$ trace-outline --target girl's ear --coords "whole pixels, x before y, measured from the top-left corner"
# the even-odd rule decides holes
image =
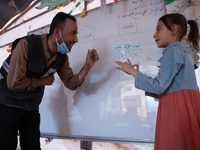
[[[178,26],[175,24],[173,24],[172,27],[172,35],[175,35],[178,31]]]

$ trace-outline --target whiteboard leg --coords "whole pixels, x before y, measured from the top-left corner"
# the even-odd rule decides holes
[[[81,141],[81,149],[88,150],[92,150],[92,141]]]

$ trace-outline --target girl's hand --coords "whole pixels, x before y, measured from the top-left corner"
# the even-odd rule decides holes
[[[115,67],[115,68],[124,72],[129,75],[133,75],[135,78],[136,75],[139,71],[139,65],[137,64],[132,65],[132,64],[129,59],[128,60],[127,58],[128,62],[121,62],[117,61],[114,63],[116,63],[121,67]],[[133,68],[136,67],[136,69]]]

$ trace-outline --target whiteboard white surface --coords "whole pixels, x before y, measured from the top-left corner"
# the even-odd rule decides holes
[[[63,137],[93,140],[125,141],[133,142],[137,141],[142,142],[154,142],[156,119],[158,103],[153,98],[144,96],[144,91],[134,88],[134,77],[125,74],[115,69],[115,61],[124,61],[128,58],[134,63],[140,63],[140,71],[154,77],[159,69],[155,66],[159,65],[157,60],[161,57],[162,49],[158,49],[153,38],[158,18],[165,14],[164,1],[156,0],[151,1],[147,0],[140,1],[130,0],[108,5],[102,12],[100,9],[90,10],[84,18],[76,16],[79,30],[78,38],[79,42],[73,46],[72,50],[69,54],[70,65],[75,73],[78,73],[85,63],[86,55],[88,49],[97,49],[100,59],[90,71],[83,84],[76,91],[71,91],[65,88],[63,84],[57,75],[55,81],[52,86],[46,86],[44,96],[40,106],[41,120],[41,134],[44,136]]]

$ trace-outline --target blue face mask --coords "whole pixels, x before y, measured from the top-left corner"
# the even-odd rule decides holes
[[[60,30],[59,30],[61,38],[63,42],[60,44],[58,43],[57,38],[56,36],[57,51],[62,54],[65,54],[70,52],[65,43],[63,40]]]

